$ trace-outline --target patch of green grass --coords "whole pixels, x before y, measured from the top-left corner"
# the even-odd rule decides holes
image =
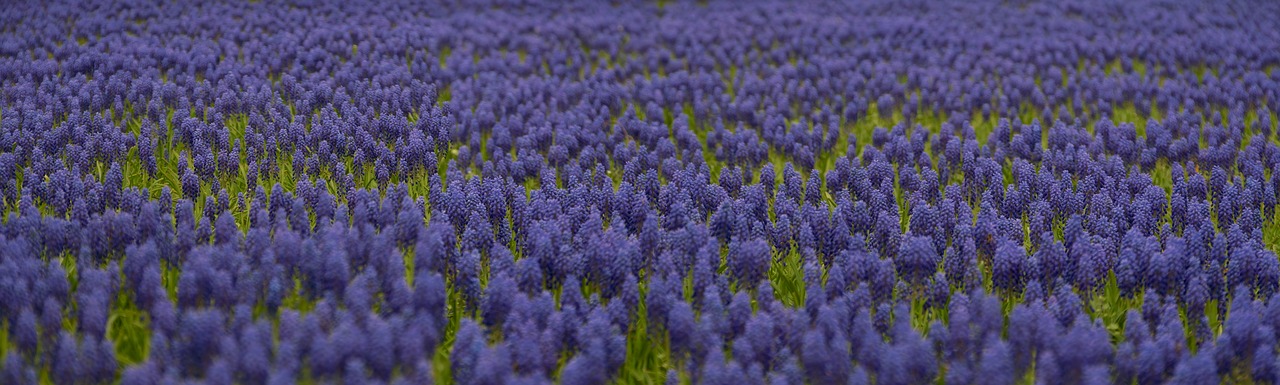
[[[1157,186],[1164,188],[1167,194],[1171,194],[1173,185],[1172,170],[1167,160],[1162,158],[1156,164],[1149,172],[1152,178],[1152,182]]]
[[[793,246],[785,250],[774,250],[770,267],[767,272],[767,276],[774,291],[775,298],[786,306],[794,308],[803,307],[806,293],[804,268],[800,252]]]
[[[1273,252],[1280,254],[1280,220],[1280,216],[1276,219],[1266,221],[1262,227],[1263,236],[1262,243],[1264,245]]]
[[[10,352],[16,350],[16,348],[9,339],[9,324],[7,320],[0,320],[0,359],[5,359]]]
[[[1091,317],[1095,319],[1100,319],[1110,335],[1113,343],[1117,343],[1123,340],[1125,322],[1129,309],[1140,309],[1142,298],[1141,294],[1132,298],[1122,295],[1114,272],[1110,272],[1100,291],[1089,300],[1087,308]]]
[[[674,357],[670,347],[669,337],[665,330],[659,330],[657,326],[649,325],[646,302],[641,300],[634,313],[630,328],[627,332],[626,345],[626,360],[617,376],[612,380],[617,384],[661,384],[665,382],[668,371],[676,369],[676,363],[684,358]],[[643,282],[641,287],[642,297],[646,291]]]
[[[150,316],[144,311],[139,309],[134,305],[131,294],[121,289],[110,312],[106,333],[107,337],[114,345],[118,362],[124,366],[136,364],[145,361],[149,354],[151,332],[149,327],[150,323]]]

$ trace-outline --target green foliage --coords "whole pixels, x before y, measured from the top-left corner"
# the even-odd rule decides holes
[[[794,245],[787,250],[775,251],[770,268],[767,273],[768,278],[773,288],[776,299],[787,306],[795,308],[803,307],[806,293],[805,280],[802,257]]]
[[[668,370],[676,369],[675,364],[683,359],[672,356],[668,334],[658,326],[650,325],[648,321],[647,307],[642,299],[633,315],[633,319],[626,340],[626,360],[614,381],[619,384],[661,384],[665,382]],[[645,285],[641,282],[642,294]]]
[[[149,354],[151,332],[149,326],[149,315],[135,306],[130,295],[122,290],[118,295],[114,305],[111,309],[107,327],[107,338],[113,342],[118,360],[122,365],[131,365],[145,361]]]
[[[1118,286],[1116,275],[1112,272],[1108,276],[1100,292],[1093,296],[1088,305],[1092,318],[1100,320],[1110,335],[1114,344],[1123,340],[1124,328],[1127,314],[1130,309],[1139,309],[1142,302],[1142,295],[1131,298],[1123,296]]]

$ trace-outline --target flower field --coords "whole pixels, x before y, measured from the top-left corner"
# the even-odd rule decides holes
[[[0,15],[0,384],[726,384],[1280,384],[1280,174],[1280,21],[1280,2],[1270,1],[690,1],[450,1],[6,1]]]

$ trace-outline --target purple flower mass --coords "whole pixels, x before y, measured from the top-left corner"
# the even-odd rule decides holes
[[[457,2],[267,1],[91,1],[6,1],[0,17],[0,384],[339,383],[398,384],[871,384],[1280,383],[1280,224],[1275,213],[1280,196],[1280,2],[1252,0],[1232,2],[771,1],[495,0]]]

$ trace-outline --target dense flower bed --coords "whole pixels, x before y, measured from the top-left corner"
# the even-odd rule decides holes
[[[463,5],[345,1],[127,1],[5,4],[0,10],[0,376],[2,384],[560,383],[863,384],[1278,383],[1280,312],[1279,138],[1275,134],[1280,103],[1280,2],[1224,2],[761,2],[501,1]]]

